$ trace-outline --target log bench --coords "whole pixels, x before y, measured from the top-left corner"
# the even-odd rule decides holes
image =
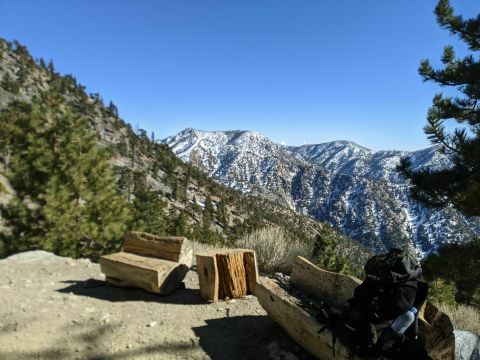
[[[215,302],[221,299],[229,299],[240,298],[248,294],[254,294],[256,284],[258,281],[258,271],[255,253],[253,250],[239,249],[216,249],[196,253],[196,260],[201,296],[204,300]]]
[[[123,251],[100,257],[100,263],[101,271],[105,274],[107,282],[115,286],[140,288],[150,292],[165,295],[169,294],[178,289],[193,263],[193,249],[189,241],[183,237],[156,236],[151,234],[139,232],[131,232],[124,237]]]
[[[329,330],[317,333],[322,326],[315,318],[315,312],[305,306],[306,302],[312,303],[325,301],[335,308],[340,309],[347,305],[347,301],[353,294],[353,290],[362,282],[358,279],[351,276],[330,272],[319,268],[302,257],[298,257],[287,285],[270,278],[262,277],[256,287],[255,294],[260,304],[267,312],[294,340],[318,359],[327,360],[340,360],[353,358],[351,352],[338,341],[336,345],[335,357],[333,353],[332,336]],[[433,360],[452,360],[455,352],[455,346],[452,322],[448,316],[439,310],[432,304],[428,302],[419,310],[419,337]],[[365,358],[355,356],[359,360],[368,360]],[[303,297],[297,296],[299,291]]]

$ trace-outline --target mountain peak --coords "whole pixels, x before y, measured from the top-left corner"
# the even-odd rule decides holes
[[[467,224],[468,220],[451,209],[428,209],[410,198],[408,181],[395,170],[402,157],[409,156],[415,169],[445,166],[447,159],[432,148],[412,152],[400,151],[373,151],[351,141],[343,140],[300,146],[282,146],[259,134],[248,130],[214,131],[201,131],[188,129],[165,141],[179,157],[200,167],[220,183],[248,193],[253,193],[281,203],[313,218],[326,221],[349,236],[378,251],[401,245],[406,240],[427,253],[441,242],[460,241],[471,233],[480,233],[480,224]]]

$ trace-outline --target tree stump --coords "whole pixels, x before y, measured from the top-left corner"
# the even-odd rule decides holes
[[[236,298],[240,298],[248,294],[253,294],[258,278],[258,272],[254,250],[236,249],[230,249],[226,250],[216,250],[200,252],[196,254],[197,270],[199,278],[201,297],[208,301],[218,301],[218,299]]]

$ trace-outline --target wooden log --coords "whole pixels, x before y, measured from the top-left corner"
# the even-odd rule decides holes
[[[332,359],[331,344],[331,334],[327,329],[320,336],[316,333],[321,325],[317,322],[312,314],[304,310],[300,301],[287,292],[271,279],[262,278],[256,286],[255,294],[259,302],[274,320],[280,324],[294,340],[319,359]],[[354,285],[362,282],[358,279],[350,276],[329,272],[316,267],[305,259],[299,257],[292,271],[291,284],[317,301],[325,300],[333,306],[337,305],[341,308],[353,293]],[[419,311],[419,322],[420,338],[433,360],[449,360],[453,359],[455,347],[452,323],[448,316],[440,311],[434,306],[428,302]],[[337,341],[337,355],[335,359],[349,359],[348,350]]]
[[[233,299],[242,297],[247,294],[247,282],[244,261],[243,252],[229,252],[217,254],[216,256],[219,278],[219,298],[224,299],[228,298]]]
[[[454,330],[453,325],[449,316],[442,312],[435,306],[431,303],[427,302],[420,312],[419,330],[420,334],[419,335],[430,355],[435,360],[449,360],[454,358],[455,350],[455,339],[453,331]]]
[[[295,297],[291,295],[271,279],[267,278],[261,277],[256,286],[255,294],[260,304],[273,319],[301,346],[317,358],[323,360],[340,360],[349,359],[349,352],[338,340],[335,345],[335,358],[333,355],[332,338],[331,334],[328,330],[318,333],[322,325],[316,320],[314,316],[301,307],[301,302]],[[356,356],[355,359],[362,360],[362,358]]]
[[[217,265],[216,258],[214,255],[207,253],[198,253],[196,256],[196,264],[200,287],[200,293],[202,298],[208,301],[218,301],[219,278]]]
[[[193,262],[193,248],[188,240],[184,237],[158,236],[141,232],[131,232],[124,237],[123,251],[126,252],[148,257],[159,258],[181,263],[191,267]]]
[[[247,287],[247,293],[251,294],[255,294],[255,288],[258,281],[258,266],[256,258],[256,254],[255,251],[250,251],[246,250],[243,252],[244,256],[244,262],[246,275]]]
[[[171,293],[179,288],[189,269],[188,265],[163,259],[151,258],[123,252],[107,255],[100,257],[100,264],[101,270],[106,276],[106,281],[116,286],[141,288],[147,291],[159,294],[166,295]]]
[[[258,279],[258,268],[256,262],[255,252],[253,250],[237,249],[214,249],[216,250],[204,251],[197,253],[196,258],[201,294],[202,298],[208,301],[218,301],[218,299],[232,298],[239,298],[249,294],[254,293],[256,283]]]
[[[332,306],[339,308],[343,308],[349,299],[353,296],[353,292],[356,287],[362,283],[360,280],[352,276],[335,273],[324,270],[316,266],[304,258],[299,256],[292,270],[290,280],[291,284],[295,286],[307,295],[315,299],[320,299],[327,302]]]

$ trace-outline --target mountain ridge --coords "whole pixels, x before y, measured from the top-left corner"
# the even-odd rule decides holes
[[[88,124],[88,130],[94,134],[98,148],[107,148],[112,155],[108,162],[115,175],[116,189],[129,205],[133,214],[132,229],[161,234],[181,235],[197,241],[232,246],[243,236],[257,229],[274,226],[280,227],[288,233],[290,239],[313,243],[320,241],[331,242],[335,245],[332,252],[354,265],[356,270],[361,271],[362,260],[368,256],[368,252],[357,243],[333,230],[328,224],[319,222],[253,194],[244,194],[217,183],[191,165],[180,161],[168,147],[158,143],[142,129],[135,130],[120,117],[117,107],[111,102],[106,106],[99,94],[86,93],[86,87],[79,83],[73,75],[62,75],[56,71],[52,61],[47,63],[42,59],[35,60],[24,46],[16,41],[10,42],[0,38],[0,113],[20,105],[28,108],[34,100],[47,92],[55,95],[65,107],[72,110]],[[18,240],[8,236],[10,223],[2,215],[7,212],[10,201],[18,195],[10,182],[12,174],[9,168],[9,156],[13,153],[23,156],[21,149],[6,148],[4,142],[0,140],[0,237],[0,257],[8,255],[5,244],[13,245],[18,244]],[[43,141],[42,133],[48,124],[37,122],[29,137]],[[11,125],[21,134],[27,136],[21,127],[17,129],[13,119],[11,124],[0,123],[2,127]],[[115,239],[113,246],[121,247],[121,239]],[[241,141],[240,136],[235,139]]]
[[[435,249],[439,244],[463,240],[480,233],[480,223],[478,219],[466,218],[451,208],[439,209],[426,208],[412,199],[408,190],[409,182],[395,170],[402,157],[408,156],[416,169],[438,169],[450,165],[450,160],[430,147],[416,151],[386,150],[374,151],[353,142],[343,140],[299,146],[287,146],[275,143],[263,135],[247,130],[223,131],[205,131],[189,128],[162,140],[181,159],[201,169],[222,184],[244,192],[255,194],[280,203],[310,217],[327,222],[347,235],[378,251],[410,241],[420,252],[426,253]]]

